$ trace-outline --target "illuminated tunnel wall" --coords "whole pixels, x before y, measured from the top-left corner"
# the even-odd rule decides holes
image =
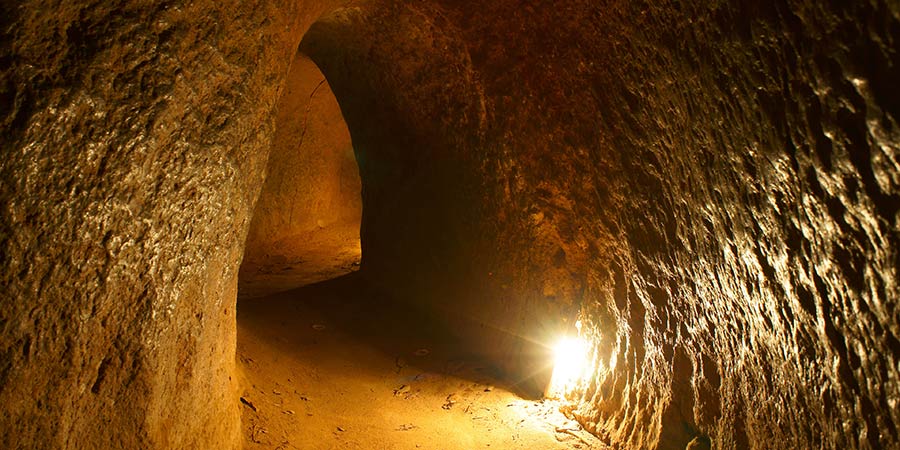
[[[900,9],[894,2],[868,0],[845,5],[796,0],[750,6],[737,1],[643,2],[363,2],[353,7],[289,2],[199,2],[154,6],[124,1],[50,8],[40,0],[6,6],[0,60],[11,62],[0,78],[2,149],[2,302],[0,306],[0,426],[2,447],[96,447],[235,448],[239,440],[233,376],[235,278],[273,135],[274,110],[297,45],[320,66],[338,99],[358,154],[363,193],[363,275],[373,283],[440,316],[527,389],[539,390],[550,375],[540,363],[557,336],[575,332],[577,319],[591,347],[590,369],[569,395],[573,415],[617,448],[893,448],[899,444],[898,210],[898,56]]]
[[[313,62],[302,53],[297,53],[291,64],[282,93],[276,106],[275,129],[268,160],[265,181],[252,214],[239,275],[239,299],[253,298],[332,278],[356,269],[360,259],[359,235],[362,207],[360,178],[350,134],[329,84]]]
[[[898,394],[897,236],[897,93],[886,75],[897,74],[896,51],[886,44],[897,34],[896,13],[880,2],[842,9],[793,3],[767,6],[640,4],[613,2],[597,8],[578,2],[565,8],[501,3],[480,7],[476,19],[465,6],[418,4],[341,10],[316,22],[301,44],[331,81],[360,152],[364,191],[363,272],[375,283],[418,304],[428,304],[503,367],[524,390],[540,390],[547,380],[544,354],[562,334],[574,334],[577,318],[592,347],[592,362],[581,384],[570,392],[571,411],[592,431],[618,445],[634,448],[748,447],[875,447],[896,445],[898,417],[891,400]]]
[[[269,156],[266,180],[255,207],[253,219],[247,236],[244,263],[262,263],[273,258],[281,260],[293,257],[291,246],[320,230],[345,223],[355,223],[358,229],[362,207],[358,171],[349,133],[327,81],[312,62],[302,54],[296,54],[277,107],[276,130]]]

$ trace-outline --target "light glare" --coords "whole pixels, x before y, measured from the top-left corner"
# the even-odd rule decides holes
[[[555,362],[550,385],[548,389],[548,396],[553,397],[560,397],[573,388],[575,383],[581,379],[587,361],[588,353],[588,345],[583,339],[572,337],[567,337],[560,340],[555,347]]]

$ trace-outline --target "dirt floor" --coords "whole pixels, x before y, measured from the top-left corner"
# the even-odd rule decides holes
[[[239,302],[238,352],[243,379],[242,398],[245,449],[601,449],[605,446],[559,412],[554,402],[523,400],[503,387],[484,365],[462,353],[439,327],[404,307],[392,304],[366,290],[356,274],[265,297]]]

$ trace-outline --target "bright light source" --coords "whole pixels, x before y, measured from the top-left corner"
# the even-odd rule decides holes
[[[571,337],[567,337],[560,340],[555,347],[555,363],[550,383],[547,394],[550,397],[560,397],[573,388],[575,383],[582,378],[584,370],[587,365],[588,353],[589,347],[585,341],[579,338]]]

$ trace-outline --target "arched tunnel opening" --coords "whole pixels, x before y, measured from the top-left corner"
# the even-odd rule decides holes
[[[351,138],[337,102],[325,77],[305,54],[298,51],[291,64],[283,92],[276,106],[275,129],[265,180],[254,209],[244,249],[238,284],[238,300],[257,298],[340,276],[358,269],[361,256],[359,232],[362,212],[361,184]]]
[[[277,0],[273,1],[0,0],[0,390],[0,449],[453,448],[600,448],[664,450],[810,448],[863,450],[900,447],[900,255],[900,70],[900,11],[895,1],[817,2],[807,0],[638,2],[630,1]]]
[[[389,248],[395,258],[428,257],[410,242],[411,232],[429,240],[442,239],[446,223],[429,219],[424,230],[413,225],[391,235],[405,240],[398,245],[376,236],[361,236],[361,226],[398,225],[393,215],[408,216],[406,209],[431,200],[433,209],[446,208],[447,196],[433,193],[446,187],[423,181],[435,172],[420,168],[430,149],[394,105],[384,108],[365,85],[354,84],[343,103],[350,112],[355,132],[349,129],[328,79],[305,51],[326,59],[341,43],[334,35],[349,17],[347,9],[339,9],[314,22],[292,62],[275,112],[275,128],[265,179],[252,216],[238,280],[237,353],[240,373],[244,448],[272,448],[298,442],[316,442],[311,448],[355,447],[364,448],[478,448],[492,445],[504,448],[576,448],[603,444],[560,409],[559,397],[580,378],[588,355],[586,343],[575,336],[537,343],[541,353],[527,355],[534,373],[505,373],[500,356],[466,340],[466,330],[455,329],[457,322],[444,319],[445,310],[404,294],[403,278],[380,279],[360,267],[367,238]],[[413,267],[404,274],[411,279],[424,275]],[[361,144],[355,151],[351,138],[355,133]],[[370,192],[368,206],[362,191]],[[386,258],[376,255],[376,266]],[[381,181],[392,176],[394,185]],[[551,352],[559,344],[554,362]]]

